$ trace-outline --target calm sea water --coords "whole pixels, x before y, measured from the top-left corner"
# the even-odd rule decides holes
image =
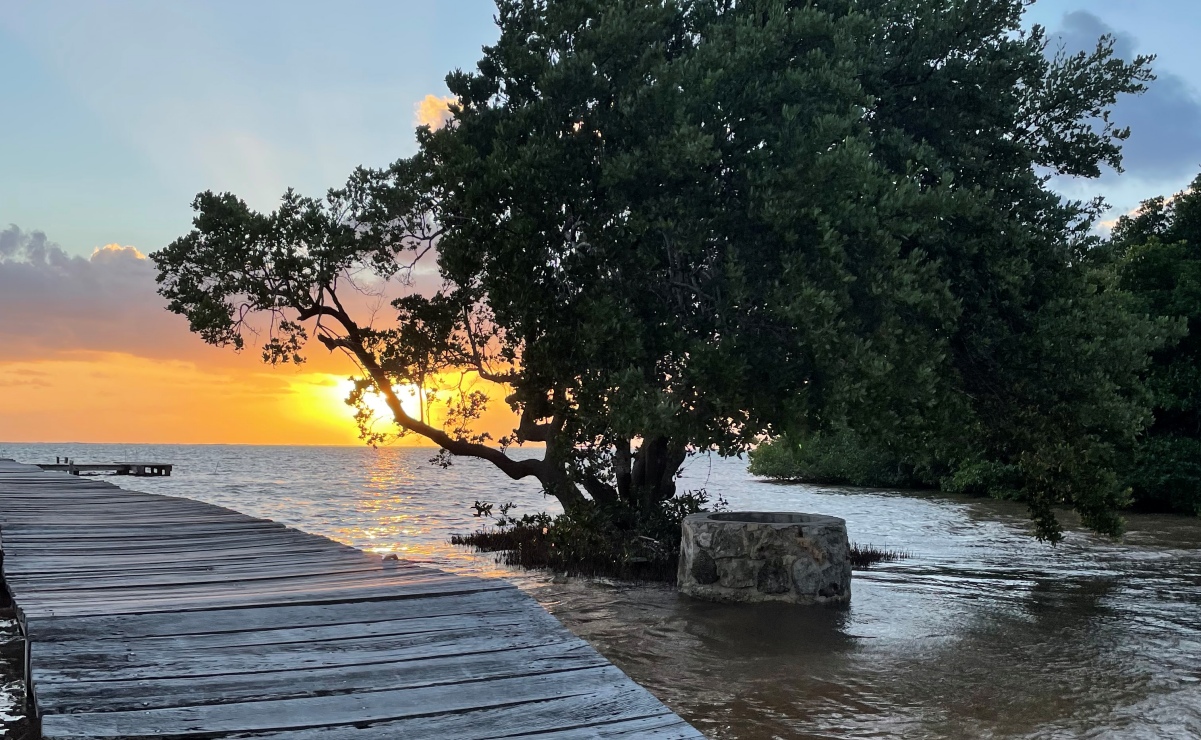
[[[532,482],[512,482],[486,464],[463,461],[444,471],[427,463],[433,450],[238,446],[29,445],[0,443],[0,457],[44,463],[64,454],[85,463],[132,459],[176,464],[172,478],[110,478],[130,489],[190,497],[280,521],[375,552],[393,552],[451,570],[510,578],[651,691],[712,738],[1201,738],[1201,521],[1194,518],[1131,516],[1127,535],[1118,543],[1073,530],[1058,548],[1031,539],[1021,508],[1005,502],[881,491],[777,485],[749,477],[741,460],[694,458],[685,469],[682,486],[721,494],[736,509],[816,511],[846,518],[852,540],[909,551],[912,558],[855,574],[851,607],[844,609],[728,606],[695,602],[663,587],[626,585],[514,571],[447,543],[450,534],[475,528],[470,505],[477,500],[517,503],[517,512],[560,511]]]

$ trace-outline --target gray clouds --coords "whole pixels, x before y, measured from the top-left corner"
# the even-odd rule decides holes
[[[0,261],[24,261],[32,264],[53,265],[57,267],[65,267],[70,259],[62,249],[48,241],[45,234],[39,231],[25,233],[13,224],[0,233]]]
[[[1175,179],[1196,174],[1201,167],[1201,101],[1183,77],[1170,72],[1156,71],[1157,78],[1142,96],[1120,98],[1113,110],[1113,119],[1118,126],[1130,126],[1132,135],[1123,145],[1123,167],[1129,175],[1147,181]],[[1069,53],[1092,50],[1101,35],[1112,34],[1115,40],[1115,53],[1123,59],[1132,60],[1139,41],[1129,34],[1115,31],[1096,16],[1086,11],[1078,11],[1065,15],[1061,29],[1052,34],[1048,51],[1052,53],[1061,48]]]
[[[251,348],[242,359],[228,349],[207,347],[199,337],[189,331],[187,320],[166,310],[166,300],[157,294],[156,267],[135,248],[113,244],[94,250],[89,257],[71,255],[38,231],[26,232],[14,225],[0,231],[0,363],[21,360],[49,359],[57,355],[84,352],[122,353],[150,359],[202,362],[205,366],[247,366],[246,359],[257,365],[259,353]],[[395,295],[416,291],[433,292],[441,282],[437,272],[416,274],[412,285],[368,286],[388,293],[379,295],[348,290],[347,308],[366,324],[375,313],[378,323],[388,323],[396,316],[386,301]],[[313,342],[306,354],[311,363],[305,368],[345,370],[344,358]],[[248,336],[247,345],[253,348],[258,337]]]
[[[0,360],[39,358],[62,352],[119,352],[150,357],[162,357],[195,354],[199,341],[189,335],[185,321],[167,312],[163,299],[156,294],[155,271],[151,262],[133,248],[111,245],[98,249],[88,258],[70,255],[40,231],[26,232],[14,225],[0,231]]]

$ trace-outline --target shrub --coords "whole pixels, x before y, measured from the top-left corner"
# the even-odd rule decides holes
[[[1180,513],[1201,516],[1201,439],[1179,435],[1148,436],[1136,449],[1126,481],[1132,486],[1135,510]]]
[[[675,582],[681,538],[681,523],[684,517],[704,510],[710,499],[703,489],[678,495],[647,512],[624,506],[604,507],[590,501],[556,517],[541,513],[516,518],[508,516],[513,504],[502,505],[493,525],[469,534],[451,536],[452,544],[472,547],[479,551],[500,553],[499,562],[531,569],[547,569],[571,575],[598,576],[623,580]],[[476,502],[476,516],[491,518],[492,504]],[[726,503],[719,497],[714,503],[714,509],[722,510]]]
[[[973,461],[961,465],[950,474],[942,479],[940,487],[943,491],[978,496],[991,496],[997,498],[1018,498],[1023,476],[1017,466],[990,461]]]
[[[840,430],[827,433],[815,433],[796,441],[786,436],[764,443],[750,453],[749,473],[779,480],[799,481],[822,484],[839,484],[880,487],[922,487],[930,484],[916,472],[914,467],[883,447],[865,442],[860,436],[849,430]]]

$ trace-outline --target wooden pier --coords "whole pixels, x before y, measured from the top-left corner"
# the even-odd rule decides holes
[[[702,736],[564,627],[526,595],[504,581],[463,576],[380,557],[272,522],[188,499],[126,491],[111,484],[0,460],[0,531],[4,575],[27,639],[27,675],[44,738],[268,738],[272,740],[391,740],[499,738],[569,738],[682,739]]]
[[[64,472],[74,475],[79,475],[83,473],[106,473],[118,475],[129,475],[141,477],[156,476],[170,476],[174,465],[163,463],[126,462],[118,462],[103,464],[86,463],[82,464],[68,461],[64,463],[44,464],[36,464],[42,471],[59,472]]]

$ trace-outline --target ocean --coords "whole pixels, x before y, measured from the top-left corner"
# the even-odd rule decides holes
[[[1117,542],[1082,532],[1069,515],[1067,540],[1055,547],[1033,540],[1023,509],[1014,503],[928,493],[777,484],[749,476],[745,460],[699,456],[687,462],[678,487],[722,496],[734,510],[805,511],[844,517],[852,541],[909,552],[910,558],[855,573],[851,606],[842,609],[707,604],[680,596],[668,587],[559,577],[500,566],[493,557],[451,545],[448,537],[480,527],[473,502],[514,503],[516,514],[561,509],[531,481],[512,481],[486,463],[458,459],[448,470],[429,464],[433,449],[176,445],[0,444],[0,456],[34,464],[65,456],[80,462],[140,461],[173,463],[170,478],[104,478],[126,488],[193,498],[278,521],[374,552],[389,552],[453,571],[510,579],[662,700],[712,738],[902,738],[1201,737],[1201,520],[1186,517],[1130,515],[1128,533]]]

